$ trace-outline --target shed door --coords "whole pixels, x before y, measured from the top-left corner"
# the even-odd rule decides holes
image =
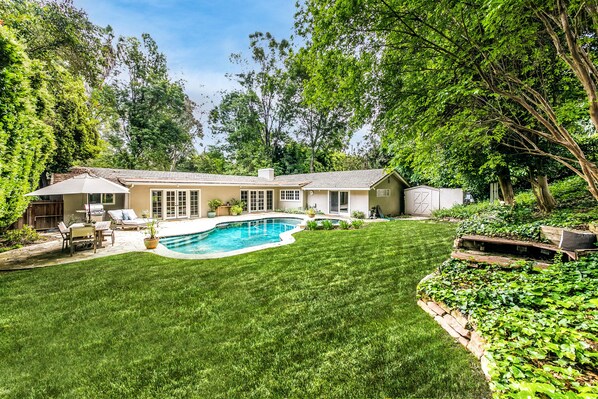
[[[432,209],[431,208],[432,196],[430,190],[424,190],[418,190],[413,192],[413,214],[420,215],[427,215],[431,214]]]

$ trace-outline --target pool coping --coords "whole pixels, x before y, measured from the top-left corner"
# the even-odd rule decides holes
[[[152,252],[160,256],[177,259],[215,259],[229,257],[265,249],[278,247],[290,244],[296,241],[292,235],[303,230],[308,220],[321,220],[332,219],[331,217],[321,217],[311,218],[300,215],[286,215],[284,216],[265,216],[249,219],[245,219],[237,221],[229,221],[216,223],[211,227],[207,229],[181,234],[166,235],[163,238],[205,233],[212,231],[220,225],[231,223],[241,223],[269,219],[296,219],[301,221],[296,227],[291,230],[284,232],[280,234],[280,241],[276,242],[253,246],[232,251],[219,252],[208,254],[186,254],[171,250],[161,243]],[[342,217],[336,217],[334,219],[346,219]]]

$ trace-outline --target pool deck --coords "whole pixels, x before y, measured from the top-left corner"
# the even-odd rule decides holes
[[[282,234],[280,243],[268,244],[232,252],[208,255],[184,255],[167,249],[161,245],[155,250],[146,250],[143,241],[145,235],[144,231],[128,230],[115,230],[115,245],[113,247],[109,241],[104,241],[103,248],[98,248],[96,254],[91,250],[79,250],[71,257],[68,251],[61,252],[62,239],[58,232],[48,233],[43,234],[44,242],[5,252],[0,254],[0,272],[16,270],[30,269],[74,262],[101,257],[132,252],[152,252],[162,256],[183,259],[205,259],[218,257],[229,256],[275,246],[285,245],[294,241],[293,234],[301,229],[298,228]],[[189,220],[161,221],[159,225],[159,236],[168,236],[188,234],[209,230],[213,228],[220,223],[246,221],[267,218],[298,218],[306,221],[311,219],[305,215],[274,212],[255,214],[248,214],[236,216],[222,216],[214,218],[205,218]],[[322,218],[349,219],[335,215],[317,215],[316,219]],[[372,223],[378,220],[365,220]]]

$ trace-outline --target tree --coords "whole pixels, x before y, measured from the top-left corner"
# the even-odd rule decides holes
[[[310,92],[309,81],[316,78],[315,74],[321,73],[322,69],[318,64],[318,59],[305,49],[301,49],[287,60],[289,80],[296,87],[291,91],[292,95],[289,106],[293,116],[295,134],[299,142],[304,144],[310,149],[309,162],[309,172],[314,173],[315,167],[316,155],[318,151],[338,151],[343,149],[349,141],[353,132],[350,126],[351,112],[343,103],[332,104],[321,99],[315,94]]]
[[[590,161],[580,147],[580,138],[577,132],[580,121],[571,122],[571,110],[577,110],[581,102],[578,91],[588,83],[566,71],[566,63],[557,63],[559,50],[541,14],[558,16],[558,20],[575,20],[578,26],[586,27],[592,7],[566,10],[560,1],[556,7],[532,1],[465,2],[371,1],[356,3],[342,1],[331,5],[325,1],[311,0],[306,2],[299,14],[304,33],[309,34],[317,51],[340,51],[357,66],[361,76],[361,88],[370,86],[369,95],[364,95],[370,118],[395,126],[397,136],[403,127],[421,119],[422,110],[435,107],[444,110],[461,98],[494,117],[493,121],[507,130],[511,147],[519,152],[548,158],[560,163],[585,179],[592,194],[598,199],[596,165]],[[596,34],[582,34],[583,29],[570,37],[568,54],[573,58],[581,50],[586,52],[585,67],[592,60],[588,52],[594,45]],[[558,38],[567,37],[565,24],[561,22],[562,29],[557,33]],[[428,89],[422,97],[421,83]],[[544,185],[546,179],[538,179],[537,184]],[[560,92],[555,92],[553,87],[560,87]],[[545,148],[559,148],[556,152]]]
[[[99,152],[100,141],[97,123],[92,115],[93,111],[91,97],[92,90],[101,84],[111,63],[111,49],[109,44],[110,30],[98,27],[89,21],[84,11],[73,6],[72,1],[65,0],[55,1],[46,1],[27,0],[0,2],[0,17],[26,46],[25,50],[31,60],[37,60],[39,66],[53,83],[48,88],[54,100],[54,117],[48,122],[52,125],[56,146],[47,166],[47,172],[64,172],[73,165],[97,156]]]
[[[20,217],[26,208],[29,201],[25,194],[35,189],[54,145],[51,127],[45,122],[51,118],[51,97],[48,93],[45,79],[39,63],[30,61],[21,43],[19,43],[9,28],[0,25],[0,229],[5,229]]]
[[[226,136],[226,141],[230,144],[226,150],[230,154],[234,154],[234,163],[240,165],[240,169],[251,173],[256,168],[275,165],[278,161],[277,156],[287,140],[292,118],[289,105],[289,101],[294,89],[286,74],[284,62],[290,49],[290,44],[287,40],[278,41],[269,33],[256,32],[250,35],[251,63],[250,68],[233,76],[242,88],[225,94],[221,103],[210,113],[210,122],[213,132]],[[239,54],[232,54],[231,61],[244,65],[250,63]]]
[[[137,38],[120,38],[118,45],[118,64],[115,70],[115,81],[104,87],[101,100],[113,110],[113,117],[106,137],[113,155],[113,166],[135,169],[141,168],[174,170],[180,161],[194,153],[194,139],[201,137],[202,131],[201,125],[193,114],[196,106],[184,92],[184,84],[180,81],[170,81],[165,56],[158,51],[157,43],[147,34],[143,34],[141,43]]]

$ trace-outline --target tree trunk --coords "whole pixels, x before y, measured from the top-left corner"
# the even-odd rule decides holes
[[[500,169],[498,173],[498,180],[502,195],[503,200],[506,204],[510,205],[514,205],[514,192],[511,179],[509,167],[505,167]]]
[[[310,173],[314,173],[315,153],[315,151],[312,147],[310,158]]]
[[[537,200],[538,206],[542,213],[548,213],[555,209],[557,204],[554,198],[549,189],[548,184],[547,176],[543,175],[534,176],[530,174],[530,179],[532,187],[532,190]]]

